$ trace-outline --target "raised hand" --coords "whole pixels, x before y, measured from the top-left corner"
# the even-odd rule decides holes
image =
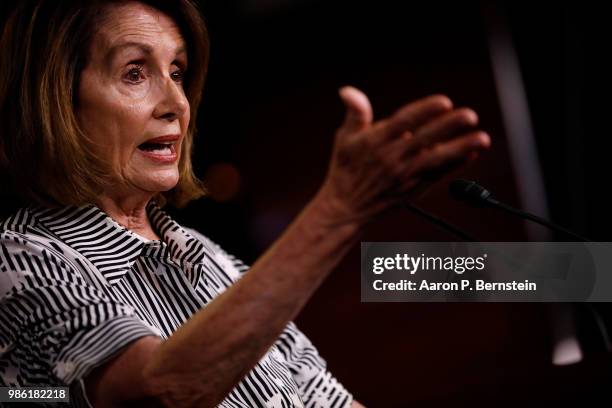
[[[465,161],[475,159],[479,152],[491,146],[488,134],[475,128],[478,122],[478,115],[469,108],[456,109],[448,97],[441,95],[429,96],[403,106],[390,117],[374,122],[371,105],[366,95],[354,87],[340,88],[340,96],[346,107],[345,121],[337,131],[330,166],[319,195],[333,211],[339,222],[350,222],[367,223],[375,215],[404,201],[417,187],[434,180]]]

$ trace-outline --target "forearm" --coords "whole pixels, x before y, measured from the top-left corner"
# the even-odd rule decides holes
[[[340,224],[334,224],[335,218],[327,200],[317,196],[304,210],[272,247],[255,263],[244,277],[190,319],[156,350],[145,371],[147,377],[152,379],[157,389],[162,391],[161,397],[168,406],[214,406],[221,401],[272,345],[289,321],[295,317],[312,294],[357,239],[360,228],[357,224],[344,222]]]

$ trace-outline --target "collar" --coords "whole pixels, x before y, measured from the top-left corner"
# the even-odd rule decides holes
[[[153,228],[161,238],[161,240],[146,242],[135,233],[120,225],[95,205],[87,205],[79,207],[49,208],[36,207],[30,210],[39,223],[43,227],[60,240],[71,247],[90,261],[102,274],[111,283],[120,279],[128,272],[139,257],[153,258],[163,262],[174,263],[183,268],[202,261],[204,255],[203,244],[178,224],[154,202],[150,201],[145,209]]]

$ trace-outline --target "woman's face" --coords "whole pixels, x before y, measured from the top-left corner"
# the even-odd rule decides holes
[[[189,104],[185,95],[182,81],[187,65],[187,53],[184,41],[178,28],[170,17],[141,3],[130,2],[125,4],[110,6],[92,42],[89,61],[81,74],[77,112],[78,121],[95,146],[95,152],[120,175],[112,191],[107,191],[106,195],[146,195],[168,190],[177,184],[179,176],[178,166],[181,150],[181,143],[187,131],[190,118]]]

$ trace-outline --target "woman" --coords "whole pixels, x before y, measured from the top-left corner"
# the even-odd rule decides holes
[[[178,225],[159,208],[167,202],[179,207],[205,192],[191,172],[191,151],[196,114],[205,77],[208,47],[205,27],[192,1],[98,1],[25,1],[9,20],[2,35],[2,74],[0,78],[0,161],[24,207],[3,222],[0,234],[0,386],[70,385],[72,406],[259,407],[361,407],[328,371],[313,345],[291,322],[323,280],[356,241],[362,228],[381,212],[402,202],[413,190],[443,170],[473,158],[490,144],[488,134],[475,130],[477,115],[469,109],[454,109],[448,97],[432,96],[404,106],[389,118],[374,122],[368,97],[351,86],[339,90],[347,111],[343,125],[337,130],[331,163],[322,187],[278,241],[249,269],[201,234]]]

